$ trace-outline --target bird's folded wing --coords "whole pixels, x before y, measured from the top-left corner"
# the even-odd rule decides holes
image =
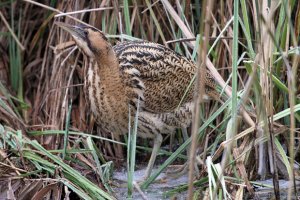
[[[143,101],[144,110],[155,113],[173,112],[178,106],[196,71],[196,67],[194,63],[183,56],[161,45],[154,43],[142,41],[137,41],[133,42],[123,42],[114,46],[114,50],[119,60],[122,75],[125,83],[141,96]],[[191,101],[193,86],[192,86],[184,102]]]

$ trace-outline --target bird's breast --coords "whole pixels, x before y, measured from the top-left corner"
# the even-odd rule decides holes
[[[89,107],[96,119],[98,124],[107,131],[113,132],[121,134],[126,133],[127,129],[128,119],[128,105],[121,90],[112,79],[111,83],[107,83],[101,75],[105,75],[100,73],[99,68],[94,64],[88,68],[84,83],[85,97]]]

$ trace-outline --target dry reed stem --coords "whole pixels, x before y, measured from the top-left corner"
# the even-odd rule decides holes
[[[204,81],[205,78],[202,72],[206,70],[205,64],[207,58],[208,44],[209,40],[202,40],[198,49],[197,73],[194,99],[195,107],[193,113],[192,134],[191,138],[192,138],[189,161],[189,176],[188,199],[193,199],[193,190],[194,170],[195,162],[196,146],[198,142],[198,130],[202,123],[200,120],[200,106],[203,101],[204,87],[205,84]],[[214,4],[213,0],[211,0],[207,3],[206,1],[203,2],[204,12],[202,19],[204,19],[203,33],[205,38],[208,38],[210,33],[210,28],[211,14],[210,14]]]

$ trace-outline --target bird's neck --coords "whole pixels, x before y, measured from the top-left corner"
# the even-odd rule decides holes
[[[88,69],[86,73],[84,85],[85,90],[84,91],[87,102],[91,110],[95,115],[97,120],[100,122],[102,127],[107,130],[117,132],[125,132],[126,129],[121,131],[115,127],[119,125],[124,121],[123,118],[127,116],[127,110],[128,104],[125,90],[125,86],[122,81],[121,76],[119,69],[119,63],[113,51],[107,53],[102,57],[97,57],[100,59],[93,59],[89,60],[89,64]],[[116,113],[122,113],[117,117]],[[126,127],[126,123],[125,125],[121,125],[121,127]]]
[[[95,83],[94,86],[96,87],[100,87],[104,91],[106,95],[115,95],[124,89],[120,75],[119,62],[112,48],[108,48],[106,52],[102,52],[98,57],[97,55],[96,59],[90,60],[89,68],[88,73],[88,78],[90,82],[91,83]]]

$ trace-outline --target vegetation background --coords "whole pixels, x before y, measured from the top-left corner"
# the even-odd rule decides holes
[[[252,1],[241,0],[229,1],[215,1],[207,14],[211,20],[205,21],[202,15],[209,1],[186,0],[131,0],[117,1],[113,0],[69,1],[44,0],[40,1],[24,0],[0,0],[0,7],[0,198],[21,199],[50,199],[54,196],[58,199],[79,197],[85,199],[114,199],[111,183],[112,160],[116,163],[126,163],[123,148],[126,144],[126,138],[117,138],[99,129],[86,106],[82,88],[85,61],[81,53],[75,49],[71,37],[55,25],[55,20],[75,25],[84,22],[94,26],[106,33],[114,45],[117,41],[140,39],[161,43],[195,61],[200,60],[199,42],[204,34],[204,26],[208,27],[208,45],[206,65],[223,88],[229,100],[224,102],[213,102],[202,104],[199,112],[202,123],[197,132],[199,138],[197,160],[200,171],[199,177],[188,184],[179,186],[163,195],[170,197],[195,184],[194,198],[226,198],[241,199],[247,197],[255,197],[254,187],[259,179],[274,178],[274,192],[279,192],[278,179],[290,179],[294,184],[299,176],[300,145],[299,141],[300,113],[300,74],[299,62],[300,2],[296,0]],[[166,161],[159,165],[160,170],[150,178],[142,188],[146,188],[165,167],[173,161],[188,158],[181,154],[192,139],[186,139],[179,132],[174,136],[167,137],[165,143],[170,143],[173,148],[161,151]],[[136,155],[148,155],[149,149],[142,139],[137,148]],[[291,183],[288,192],[289,198],[295,193],[295,187]],[[132,181],[128,185],[129,191],[133,188]],[[65,15],[66,12],[80,11]],[[145,161],[141,156],[137,160]]]

